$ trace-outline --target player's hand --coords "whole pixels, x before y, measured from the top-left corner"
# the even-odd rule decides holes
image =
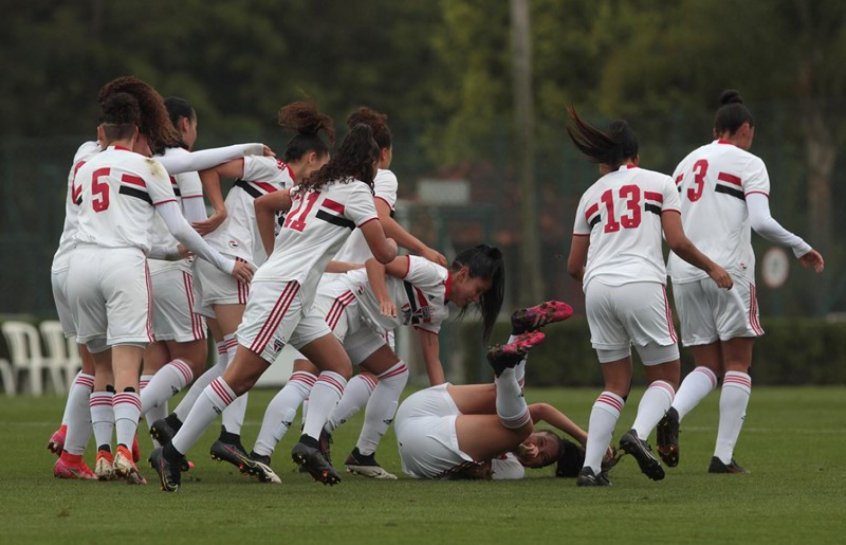
[[[181,257],[181,259],[187,259],[193,257],[194,255],[187,247],[182,244],[178,244],[177,249]]]
[[[520,458],[526,458],[533,459],[537,457],[539,453],[539,450],[536,444],[527,442],[523,442],[518,445],[517,449],[517,453]]]
[[[798,259],[804,268],[813,268],[815,272],[820,273],[824,270],[824,260],[822,256],[818,251],[812,249]]]
[[[263,156],[268,157],[275,157],[276,153],[269,147],[267,145],[263,145]]]
[[[439,252],[431,248],[427,247],[420,252],[420,256],[430,261],[438,264],[445,267],[447,266],[447,261],[446,257]]]
[[[397,308],[393,301],[389,300],[380,301],[380,311],[382,315],[394,318],[397,316]]]
[[[713,269],[709,271],[709,275],[714,282],[721,288],[726,289],[731,289],[733,286],[733,281],[731,277],[727,271],[720,266],[716,265]]]
[[[254,271],[254,267],[250,264],[245,261],[238,259],[235,264],[235,266],[231,274],[238,280],[242,282],[249,283],[252,279]]]
[[[226,210],[224,207],[222,210],[214,212],[208,219],[192,223],[192,227],[202,236],[205,236],[215,230],[224,222],[228,215]]]

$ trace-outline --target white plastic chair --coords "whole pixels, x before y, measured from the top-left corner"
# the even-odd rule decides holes
[[[41,350],[40,337],[37,329],[27,322],[7,321],[0,326],[7,342],[13,373],[17,378],[22,373],[28,376],[30,389],[33,395],[39,396],[43,394],[44,387],[42,373],[45,363]],[[56,388],[65,388],[60,373],[55,373],[51,370],[50,376]],[[23,389],[23,381],[20,385]]]
[[[71,387],[78,368],[78,356],[75,362],[71,355],[76,354],[76,344],[73,340],[73,353],[71,349],[60,322],[55,320],[48,320],[40,323],[39,327],[46,349],[45,363],[53,378],[57,393],[63,393]],[[56,383],[56,378],[61,379]]]
[[[12,367],[8,360],[0,358],[0,377],[2,377],[3,386],[7,395],[12,396],[16,395],[16,383]]]

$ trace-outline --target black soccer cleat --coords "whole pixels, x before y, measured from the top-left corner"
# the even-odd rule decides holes
[[[665,476],[664,471],[658,459],[654,455],[650,446],[645,440],[641,440],[637,435],[633,428],[621,437],[620,442],[620,449],[634,457],[638,463],[641,471],[643,473],[652,480],[662,480]]]
[[[184,462],[184,458],[175,462],[169,459],[165,456],[163,446],[153,450],[148,459],[152,468],[158,473],[162,491],[170,492],[174,492],[179,490],[181,483],[181,473],[180,468]]]
[[[282,482],[278,475],[274,472],[270,466],[270,457],[256,454],[252,452],[243,460],[239,469],[242,473],[256,477],[261,482],[276,484],[281,484]]]
[[[679,462],[679,416],[677,410],[671,407],[659,422],[656,429],[656,434],[657,450],[660,457],[668,467],[676,467]]]
[[[716,455],[711,460],[708,470],[709,473],[720,474],[748,474],[751,472],[738,465],[733,458],[729,464],[726,464],[720,460]]]
[[[359,475],[375,479],[384,480],[396,480],[397,476],[386,471],[375,459],[375,453],[367,455],[362,454],[356,446],[345,461],[345,465],[348,472]]]
[[[317,481],[327,485],[333,485],[338,484],[341,480],[340,476],[334,468],[325,458],[320,450],[316,440],[304,434],[293,448],[291,453],[293,461],[297,464],[302,467]]]
[[[576,482],[577,486],[582,487],[607,487],[612,485],[608,478],[606,473],[602,470],[597,476],[590,467],[584,467],[578,474]]]
[[[174,418],[177,423],[178,419],[173,413],[167,417],[156,421],[150,426],[149,431],[151,437],[163,446],[169,444],[178,431],[180,426],[174,426],[173,423]]]
[[[496,345],[487,351],[487,358],[497,377],[507,368],[513,368],[526,358],[529,349],[541,343],[545,339],[545,335],[537,330],[520,334],[513,342],[502,345]]]
[[[217,461],[224,461],[229,463],[240,469],[245,460],[249,460],[249,456],[247,455],[246,451],[239,441],[232,443],[222,441],[219,439],[214,442],[210,448],[210,452],[211,458]]]

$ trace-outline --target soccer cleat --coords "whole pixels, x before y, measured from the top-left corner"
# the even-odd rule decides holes
[[[375,459],[375,454],[365,455],[361,454],[356,446],[345,461],[346,468],[348,472],[370,478],[384,480],[396,480],[397,476],[384,470]]]
[[[529,349],[541,343],[546,338],[542,332],[534,331],[521,334],[512,342],[504,345],[496,345],[487,351],[487,358],[489,363],[495,372],[496,376],[500,376],[503,371],[507,368],[513,368],[525,359]]]
[[[141,457],[140,447],[138,442],[137,433],[133,438],[132,449],[131,447],[132,460],[136,463],[140,461]]]
[[[133,458],[131,450],[122,445],[118,445],[113,464],[115,474],[119,477],[124,478],[129,484],[146,485],[147,481],[139,472]]]
[[[590,467],[583,467],[578,476],[576,482],[577,486],[582,487],[604,487],[611,486],[611,483],[608,479],[606,473],[602,470],[597,476]]]
[[[224,461],[229,463],[240,469],[245,460],[250,460],[244,448],[239,441],[235,443],[230,443],[224,442],[219,439],[212,444],[210,450],[211,458],[217,461]]]
[[[152,438],[156,440],[159,444],[163,446],[169,443],[177,432],[177,431],[170,423],[167,418],[158,420],[151,425],[149,429],[149,432]]]
[[[174,492],[178,490],[181,484],[181,478],[180,467],[184,462],[184,458],[177,463],[173,463],[166,458],[163,451],[163,447],[159,447],[152,451],[148,460],[153,468],[159,476],[161,491]]]
[[[59,428],[52,434],[48,442],[47,449],[58,456],[62,455],[63,448],[65,441],[67,429],[67,424],[61,424]]]
[[[511,321],[514,334],[519,334],[528,331],[533,331],[542,327],[548,324],[565,320],[572,316],[573,310],[571,306],[564,302],[552,300],[535,306],[516,310],[512,315]]]
[[[55,463],[53,470],[54,477],[62,479],[97,480],[98,478],[83,460],[81,455],[70,455],[66,453],[62,453]]]
[[[710,463],[708,471],[709,473],[720,474],[748,474],[751,472],[738,465],[733,458],[729,464],[726,464],[720,460],[717,456],[713,456]]]
[[[94,473],[100,481],[113,480],[115,476],[113,465],[113,456],[111,452],[104,450],[98,450],[96,455]]]
[[[660,457],[668,467],[676,467],[679,462],[679,445],[678,441],[679,433],[679,415],[675,408],[671,407],[659,422],[656,429],[656,434],[657,450]]]
[[[277,484],[281,484],[282,482],[278,475],[274,472],[270,466],[270,457],[258,455],[252,452],[244,458],[240,467],[240,471],[245,474],[255,476],[262,482]]]
[[[637,461],[641,471],[652,480],[661,480],[666,476],[660,463],[653,453],[651,448],[646,441],[640,439],[633,428],[621,437],[620,442],[620,449],[627,453],[632,455]]]
[[[292,457],[293,461],[305,469],[315,480],[331,486],[341,482],[340,476],[331,464],[325,459],[318,446],[309,444],[318,442],[310,437],[303,435],[300,440],[292,449]]]

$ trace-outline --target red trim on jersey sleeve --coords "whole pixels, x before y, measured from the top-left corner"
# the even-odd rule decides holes
[[[645,191],[644,194],[644,198],[647,199],[656,201],[660,203],[664,202],[663,201],[663,196],[661,193]]]
[[[201,194],[198,194],[194,195],[184,195],[180,197],[184,200],[186,199],[197,198],[201,198],[204,196]]]
[[[742,187],[742,182],[740,177],[730,174],[724,172],[720,172],[717,177],[718,180],[736,185]]]
[[[345,206],[342,204],[330,199],[326,198],[321,205],[336,212],[339,214],[343,214],[345,210]]]
[[[365,224],[371,221],[377,220],[378,222],[379,218],[376,216],[375,216],[367,219],[358,224],[357,227],[359,227],[359,228]]]
[[[406,265],[406,270],[404,274],[402,276],[403,279],[407,278],[407,277],[410,272],[410,256],[406,255]]]
[[[268,193],[272,193],[277,191],[277,187],[270,183],[266,182],[252,181],[254,185]]]
[[[167,199],[153,203],[154,206],[158,206],[164,204],[168,202],[178,202],[178,200],[173,198],[169,199]]]
[[[758,190],[754,190],[752,191],[746,192],[745,195],[757,194],[761,194],[767,197],[769,197],[769,194],[766,192]]]
[[[391,210],[395,210],[395,208],[388,200],[381,196],[377,196],[379,195],[375,196],[374,195],[374,199],[379,199],[383,201],[387,204]]]
[[[680,209],[672,208],[664,208],[666,209],[662,209],[662,213],[667,212],[673,212],[681,214],[681,213]]]
[[[580,233],[576,233],[574,232],[572,236],[585,237],[589,237],[590,235],[589,233],[585,234]]]
[[[143,178],[127,174],[124,174],[121,178],[121,182],[129,183],[135,185],[146,188],[146,183]]]

